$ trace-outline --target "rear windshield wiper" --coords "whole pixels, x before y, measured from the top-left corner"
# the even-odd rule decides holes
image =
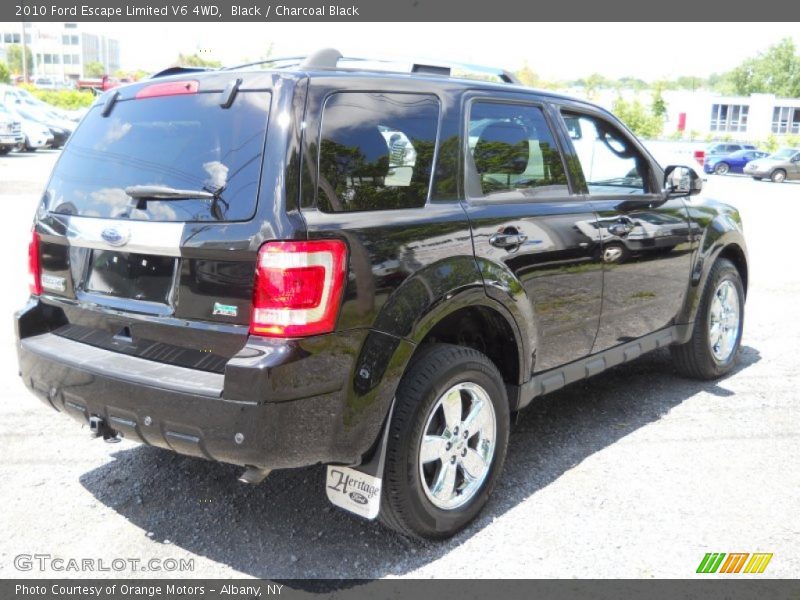
[[[125,193],[132,198],[139,200],[169,200],[192,199],[205,199],[212,200],[217,198],[218,194],[204,190],[194,190],[178,189],[166,186],[148,185],[137,185],[125,187]]]
[[[195,199],[208,200],[212,202],[211,210],[216,218],[222,220],[230,205],[221,197],[225,185],[214,191],[207,189],[196,190],[178,189],[167,186],[153,185],[136,185],[125,188],[125,193],[136,201],[136,210],[146,210],[146,204],[148,200],[169,201],[187,199]],[[219,206],[224,204],[224,209]]]

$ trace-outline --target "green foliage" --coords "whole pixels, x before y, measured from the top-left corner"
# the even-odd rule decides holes
[[[196,53],[192,54],[186,54],[180,53],[176,61],[176,65],[183,66],[205,67],[210,68],[220,68],[223,64],[219,61],[207,59],[202,57]]]
[[[767,139],[762,145],[764,146],[765,150],[771,153],[775,152],[779,148],[779,143],[778,139],[774,134],[770,134]]]
[[[683,139],[684,135],[684,131],[677,130],[668,135],[668,139],[672,141],[679,141]]]
[[[784,97],[800,97],[800,56],[791,38],[785,38],[777,44],[770,46],[768,50],[748,59],[725,76],[725,83],[735,94],[744,95],[755,93],[771,93]]]
[[[89,90],[45,90],[36,88],[32,86],[23,86],[27,89],[37,98],[49,104],[65,110],[72,110],[90,106],[94,100],[94,96]]]
[[[0,83],[10,83],[10,71],[8,67],[4,61],[0,61]]]
[[[618,97],[614,102],[612,112],[635,134],[640,137],[647,138],[655,138],[659,136],[663,129],[663,116],[656,115],[646,109],[644,105],[638,100],[626,101],[622,97]]]
[[[651,112],[656,116],[665,119],[667,114],[667,106],[662,95],[663,84],[656,84],[653,93],[651,108]]]
[[[22,46],[17,44],[12,44],[6,47],[8,66],[13,74],[15,73],[19,74],[23,72],[22,53]],[[25,47],[26,55],[27,70],[29,75],[33,72],[33,56],[30,48]]]
[[[84,67],[84,73],[87,78],[100,78],[107,73],[105,73],[105,68],[103,64],[97,61],[93,61],[85,64]]]

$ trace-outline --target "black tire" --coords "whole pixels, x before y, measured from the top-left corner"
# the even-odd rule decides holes
[[[9,147],[0,147],[0,155],[7,155],[11,150],[11,148]]]
[[[718,175],[724,175],[728,173],[730,169],[729,165],[724,162],[720,162],[715,165],[714,173]]]
[[[753,180],[758,181],[760,181],[764,178],[760,177],[752,176]]]
[[[420,351],[406,371],[398,387],[389,434],[384,474],[380,518],[384,525],[406,536],[423,539],[444,539],[452,536],[469,524],[478,514],[486,503],[495,486],[505,460],[510,426],[510,417],[505,385],[497,368],[484,354],[469,348],[446,344],[432,344]],[[469,501],[457,508],[443,509],[434,505],[425,493],[418,463],[419,452],[429,415],[442,395],[453,386],[466,382],[478,384],[487,392],[495,413],[495,449],[485,478]]]
[[[771,173],[770,178],[772,182],[779,183],[783,183],[786,179],[786,171],[782,169],[776,169]]]
[[[670,347],[672,358],[677,369],[682,375],[696,379],[708,380],[718,378],[729,372],[735,364],[740,346],[744,322],[744,289],[740,275],[733,263],[726,259],[718,259],[713,266],[703,291],[691,339],[686,343]],[[733,349],[726,360],[720,361],[714,356],[708,334],[710,318],[711,299],[723,281],[730,281],[735,287],[739,303],[739,326]]]

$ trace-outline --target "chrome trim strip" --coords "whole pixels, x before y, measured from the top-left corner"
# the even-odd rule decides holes
[[[160,222],[81,217],[71,215],[66,221],[66,237],[70,246],[122,252],[180,257],[180,245],[183,234],[184,222]],[[121,238],[127,240],[121,244],[113,245],[104,240],[102,233],[107,230],[115,230],[121,234]]]

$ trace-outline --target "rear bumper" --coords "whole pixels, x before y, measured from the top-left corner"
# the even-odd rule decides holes
[[[127,439],[210,460],[269,468],[289,468],[321,463],[357,464],[375,442],[393,394],[390,381],[364,394],[357,394],[350,383],[364,338],[376,335],[363,332],[349,332],[326,336],[313,353],[314,344],[299,347],[297,341],[285,341],[277,344],[256,339],[246,346],[245,358],[231,359],[224,375],[155,362],[98,348],[45,332],[31,331],[25,319],[36,313],[38,303],[33,302],[16,316],[19,369],[25,385],[46,404],[85,425],[90,416],[99,416]],[[248,400],[241,399],[242,390],[248,390]],[[30,334],[20,338],[20,330]]]

